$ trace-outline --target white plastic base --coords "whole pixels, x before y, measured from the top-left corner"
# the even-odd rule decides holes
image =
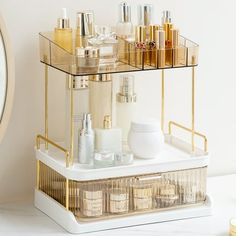
[[[137,215],[101,220],[90,222],[81,222],[76,219],[72,212],[68,211],[61,205],[41,191],[35,189],[35,206],[50,217],[56,222],[64,228],[71,233],[79,234],[82,233],[98,231],[119,228],[139,225],[153,223],[184,219],[191,218],[207,216],[211,215],[211,202],[208,196],[204,204],[199,206],[195,206],[170,210],[156,212]]]

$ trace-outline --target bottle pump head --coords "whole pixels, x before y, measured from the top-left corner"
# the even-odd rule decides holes
[[[61,15],[60,19],[59,17],[58,20],[58,24],[57,28],[63,29],[70,28],[70,23],[69,19],[67,15],[67,11],[66,8],[62,8]]]
[[[111,129],[112,128],[112,124],[111,117],[110,115],[106,115],[105,117],[104,115],[103,128],[106,129]]]
[[[163,11],[162,21],[162,25],[166,23],[172,23],[171,12],[168,10],[164,10],[166,11]]]

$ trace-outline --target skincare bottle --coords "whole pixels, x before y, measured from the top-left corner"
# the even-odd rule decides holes
[[[89,112],[89,99],[88,80],[88,76],[81,76],[77,77],[74,77],[72,83],[72,84],[68,77],[66,78],[65,93],[65,141],[66,149],[69,149],[70,145],[70,113],[71,115],[70,108],[70,89],[72,85],[73,92],[73,118],[72,116],[74,139],[73,137],[74,150],[73,154],[74,158],[78,158],[78,139],[79,131],[81,128],[81,126],[83,118],[83,114]]]
[[[179,64],[179,30],[175,29],[171,29],[171,40],[173,51],[173,66],[178,66]]]
[[[146,27],[143,25],[138,25],[140,26],[136,26],[135,31],[135,66],[143,68],[144,64],[144,53],[146,49]]]
[[[62,8],[62,14],[61,18],[58,18],[58,24],[54,31],[54,37],[55,43],[59,45],[59,46],[67,51],[67,52],[72,53],[72,28],[70,28],[70,22],[68,16],[67,18],[67,13],[66,8]]]
[[[91,114],[93,118],[93,128],[103,128],[103,120],[105,115],[112,115],[112,76],[109,74],[102,74],[98,75],[90,76],[89,87],[89,109]]]
[[[163,30],[160,30],[156,31],[157,48],[157,68],[165,68],[166,63],[166,59],[165,44],[165,32]]]
[[[165,38],[166,56],[166,64],[168,65],[172,65],[172,49],[171,51],[172,44],[171,37],[172,39],[171,33],[172,35],[171,30],[173,27],[171,15],[170,11],[163,11],[163,15],[162,20],[163,29],[165,32]]]
[[[134,90],[134,77],[133,75],[125,74],[120,77],[120,90],[118,94],[117,92],[116,99],[117,100],[116,107],[116,118],[117,116],[116,122],[117,126],[121,128],[122,130],[122,139],[123,143],[127,142],[127,139],[130,126],[132,120],[135,120],[137,115],[137,103],[136,105],[137,100],[137,96]]]
[[[131,41],[129,40],[133,40],[134,36],[134,32],[133,25],[131,21],[131,6],[126,3],[127,2],[121,2],[119,6],[119,21],[116,26],[116,32],[117,36],[121,37],[122,38]]]
[[[96,150],[101,151],[107,151],[116,153],[122,151],[122,134],[121,129],[117,128],[112,128],[111,116],[107,115],[104,118],[104,125],[102,129],[96,129],[95,132],[95,144]]]
[[[82,128],[79,134],[78,145],[78,150],[79,148],[78,155],[79,163],[84,164],[90,164],[93,158],[94,150],[94,132],[92,128],[91,114],[84,114],[83,123]]]
[[[84,47],[88,46],[88,39],[94,35],[94,15],[92,11],[87,11],[89,12],[78,12],[77,15],[77,20],[76,39],[76,47]]]
[[[117,62],[118,46],[118,40],[117,40],[115,35],[112,31],[111,27],[107,26],[97,26],[95,30],[96,34],[96,36],[89,39],[88,40],[89,45],[98,48],[100,52],[100,58],[99,65],[102,66],[106,66],[110,65],[115,66],[116,60]]]

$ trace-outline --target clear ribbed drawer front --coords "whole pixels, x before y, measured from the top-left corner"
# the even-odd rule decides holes
[[[128,215],[157,211],[182,207],[192,204],[197,204],[204,203],[206,196],[206,185],[207,167],[151,174],[138,176],[133,176],[122,178],[107,179],[92,181],[85,181],[81,182],[77,181],[69,180],[69,208],[78,218],[86,220],[92,220],[114,216]],[[66,201],[66,179],[55,171],[44,164],[40,162],[40,182],[39,186],[41,190],[64,206]]]

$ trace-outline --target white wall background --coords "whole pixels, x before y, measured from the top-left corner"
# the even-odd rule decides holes
[[[75,14],[77,10],[94,9],[97,24],[108,24],[115,25],[117,21],[117,6],[120,0],[4,0],[0,0],[0,11],[5,21],[14,49],[16,68],[16,77],[15,100],[11,120],[5,137],[0,145],[0,201],[21,197],[33,194],[33,189],[35,178],[35,170],[34,147],[35,135],[43,131],[43,66],[39,63],[38,42],[38,32],[52,30],[55,25],[61,7],[68,7],[71,21],[75,23]],[[236,52],[234,44],[236,40],[235,25],[236,20],[234,0],[221,1],[217,0],[200,1],[184,0],[151,0],[146,1],[155,5],[155,20],[160,22],[161,10],[170,9],[173,13],[175,25],[180,29],[182,34],[200,44],[199,66],[197,70],[197,80],[196,129],[207,134],[209,141],[209,148],[212,155],[209,171],[210,176],[231,173],[236,173],[236,163],[234,154],[236,126],[236,108],[235,104],[236,98],[235,58]],[[166,72],[166,83],[169,108],[166,115],[166,119],[173,119],[190,125],[190,95],[191,69],[185,70],[178,70],[174,73],[170,71]],[[146,72],[137,75],[137,92],[140,98],[140,104],[151,103],[146,113],[157,116],[160,109],[160,72]],[[53,73],[54,78],[50,79],[53,96],[57,100],[51,101],[50,105],[53,110],[49,123],[53,126],[51,136],[58,138],[63,137],[63,116],[59,108],[64,106],[62,97],[63,93],[64,80],[59,73]],[[140,0],[132,0],[132,4],[145,3]]]

